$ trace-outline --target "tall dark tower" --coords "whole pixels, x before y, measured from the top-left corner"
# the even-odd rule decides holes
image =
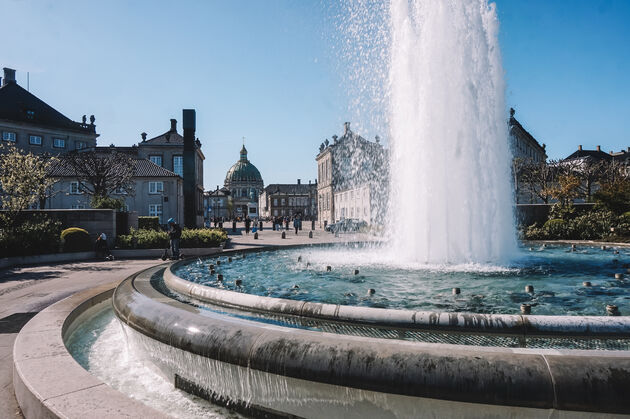
[[[196,113],[194,109],[183,109],[183,133],[184,143],[183,166],[183,170],[184,216],[184,226],[188,228],[197,228],[197,210],[199,205],[196,187],[197,168],[196,167],[196,145],[195,141],[196,121]]]

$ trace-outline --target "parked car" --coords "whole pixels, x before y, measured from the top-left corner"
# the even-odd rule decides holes
[[[362,220],[356,219],[344,219],[334,223],[327,225],[325,229],[333,233],[342,232],[351,232],[362,231],[366,230],[368,226],[367,222]]]

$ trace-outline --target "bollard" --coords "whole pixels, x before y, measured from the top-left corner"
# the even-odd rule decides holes
[[[613,254],[618,255],[619,253],[619,251],[618,250],[614,250],[613,253]]]
[[[263,231],[263,222],[261,221],[259,221],[259,230],[262,231]]]
[[[530,252],[533,251],[533,247],[530,247],[529,250]]]
[[[286,238],[286,234],[285,231],[282,231],[282,233],[281,238],[284,239]]]
[[[232,231],[235,232],[236,232],[236,221],[233,221],[232,226]]]
[[[313,237],[313,232],[311,231],[309,231],[309,233],[308,237],[312,239]]]
[[[531,314],[531,305],[529,304],[522,304],[521,303],[520,310],[522,314]]]
[[[614,275],[615,279],[619,279],[617,280],[623,279],[623,274],[621,273],[615,273]]]
[[[210,271],[210,275],[214,275],[216,271],[214,270],[216,269],[211,269]]]
[[[327,272],[330,272],[332,270],[331,266],[327,266],[326,269]]]
[[[219,260],[216,261],[217,266],[221,264],[221,261]]]
[[[258,232],[255,232],[254,235],[254,239],[258,239]]]
[[[583,284],[584,287],[591,287],[591,285],[592,285],[590,281],[584,281]]]
[[[575,251],[576,250],[576,246],[577,245],[573,244],[571,246],[571,251]]]
[[[376,291],[374,290],[376,289],[370,288],[367,293],[369,296],[374,295]]]
[[[215,266],[214,264],[210,264],[209,267],[210,270],[214,270]]]
[[[602,245],[601,248],[601,250],[606,250],[606,246],[604,245]]]
[[[606,309],[607,315],[612,316],[620,316],[621,314],[619,311],[617,306],[615,305],[606,305]]]
[[[236,279],[235,284],[237,287],[241,287],[242,283],[242,280],[240,279]]]
[[[453,295],[457,295],[461,293],[461,292],[460,288],[456,287],[455,287],[453,288],[452,289],[452,293]]]
[[[232,257],[228,257],[228,262],[232,262]]]
[[[311,230],[315,230],[315,221],[314,218],[311,222]]]
[[[357,269],[354,270],[354,275],[358,275],[359,274],[359,270]]]
[[[525,292],[530,293],[534,293],[534,289],[533,285],[526,285],[525,290]]]
[[[298,257],[297,261],[300,262],[302,261],[302,256],[301,255],[299,256]]]
[[[218,274],[217,277],[217,281],[222,282],[223,280],[223,276],[222,274]]]

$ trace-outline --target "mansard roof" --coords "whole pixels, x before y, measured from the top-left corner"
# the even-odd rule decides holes
[[[20,86],[15,82],[10,82],[0,87],[0,119],[15,122],[32,124],[44,127],[61,129],[79,132],[86,134],[95,134],[95,125],[76,122],[68,118]]]

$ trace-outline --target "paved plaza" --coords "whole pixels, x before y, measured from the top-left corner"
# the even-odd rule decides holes
[[[163,263],[161,259],[127,259],[111,261],[90,260],[52,265],[29,266],[0,270],[0,418],[22,418],[20,410],[14,396],[12,379],[13,369],[12,349],[18,332],[32,317],[45,308],[77,292],[117,280],[122,280],[133,273],[157,264]],[[232,249],[248,249],[267,246],[282,246],[315,243],[342,242],[353,240],[364,240],[368,238],[360,235],[343,235],[337,237],[320,229],[314,231],[313,238],[309,238],[310,222],[297,234],[291,229],[285,232],[286,238],[282,239],[281,232],[265,227],[256,240],[253,233],[246,234],[241,222],[236,232],[232,232],[231,225],[227,225],[230,239],[228,247]]]

